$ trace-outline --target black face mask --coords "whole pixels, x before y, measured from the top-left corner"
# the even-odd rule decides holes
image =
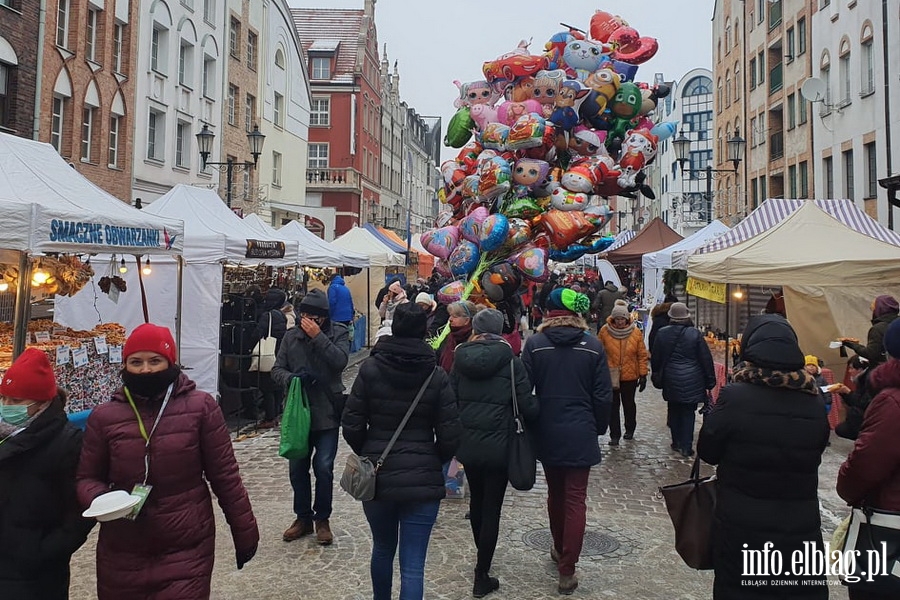
[[[157,372],[136,374],[123,369],[121,375],[123,382],[130,392],[134,395],[146,398],[152,398],[159,395],[172,383],[176,380],[181,371],[177,365],[170,365],[167,369]]]

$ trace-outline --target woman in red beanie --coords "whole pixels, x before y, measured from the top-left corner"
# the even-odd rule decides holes
[[[81,445],[81,431],[69,423],[64,410],[65,395],[56,385],[54,374],[46,353],[30,347],[13,363],[0,380],[0,512],[0,596],[6,600],[63,600],[68,598],[70,557],[85,541],[94,522],[82,518],[75,494],[75,473]]]
[[[177,366],[174,340],[167,328],[145,323],[135,329],[124,345],[123,387],[116,392],[111,401],[96,408],[89,416],[77,478],[78,499],[86,509],[97,496],[112,490],[131,492],[140,486],[151,490],[135,518],[103,522],[97,549],[98,600],[127,599],[179,600],[209,598],[215,551],[215,525],[209,486],[214,490],[233,534],[238,570],[255,555],[259,538],[257,525],[241,477],[221,410],[210,395],[197,389],[194,382]]]

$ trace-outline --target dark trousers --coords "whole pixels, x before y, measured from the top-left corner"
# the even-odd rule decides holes
[[[468,482],[470,494],[470,522],[477,551],[476,573],[483,574],[489,574],[499,534],[499,528],[502,506],[507,486],[508,475],[505,469],[499,470],[483,469],[470,466],[466,468],[466,477]]]
[[[586,523],[586,492],[590,468],[573,468],[544,466],[544,471],[548,486],[548,513],[553,543],[559,555],[558,570],[560,575],[573,575],[582,549]]]
[[[399,557],[401,581],[399,600],[422,600],[424,592],[424,571],[429,540],[440,506],[440,501],[400,503],[376,500],[363,502],[363,508],[373,536],[373,546],[370,564],[370,575],[372,580],[374,600],[392,600],[393,564],[399,543]]]
[[[276,419],[281,412],[281,407],[283,400],[283,388],[273,380],[270,373],[260,371],[258,385],[261,393],[263,397],[262,406],[265,421],[272,421]]]
[[[618,440],[622,434],[620,418],[620,404],[624,413],[625,432],[629,434],[633,434],[636,427],[636,408],[635,397],[638,384],[637,380],[631,381],[620,381],[620,386],[619,390],[613,390],[613,394],[609,425],[610,438]]]
[[[668,402],[668,422],[671,432],[673,443],[679,450],[691,450],[693,445],[695,418],[697,407],[697,403],[690,403]]]
[[[294,492],[293,506],[297,519],[320,521],[329,519],[332,512],[334,465],[338,442],[338,428],[310,432],[309,437],[310,453],[305,459],[289,460],[289,471],[291,484]],[[310,473],[311,465],[316,479],[314,504],[312,500],[312,487]]]

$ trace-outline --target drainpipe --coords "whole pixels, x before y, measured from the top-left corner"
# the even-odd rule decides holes
[[[46,0],[41,0],[39,18],[39,31],[37,44],[35,107],[34,105],[33,127],[32,140],[39,140],[40,124],[40,119],[42,100],[42,86],[41,75],[43,72],[43,46],[45,38],[46,20]]]
[[[888,22],[888,4],[887,0],[882,0],[882,36],[883,58],[884,102],[885,129],[886,151],[886,173],[888,178],[893,174],[892,161],[891,114],[890,107],[890,79],[891,69],[889,69]],[[888,228],[893,230],[893,206],[889,198],[887,207],[888,211]]]

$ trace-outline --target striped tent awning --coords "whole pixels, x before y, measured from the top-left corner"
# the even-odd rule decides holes
[[[606,248],[605,252],[610,252],[618,248],[631,241],[635,237],[636,233],[631,230],[627,230],[621,232],[616,235],[612,244],[607,248]]]
[[[809,200],[797,199],[768,199],[735,227],[709,243],[700,250],[701,253],[712,252],[730,247],[745,241],[769,229],[787,217]],[[884,227],[870,217],[850,200],[842,199],[817,199],[812,201],[821,209],[848,227],[859,233],[896,246],[900,246],[900,234]]]

